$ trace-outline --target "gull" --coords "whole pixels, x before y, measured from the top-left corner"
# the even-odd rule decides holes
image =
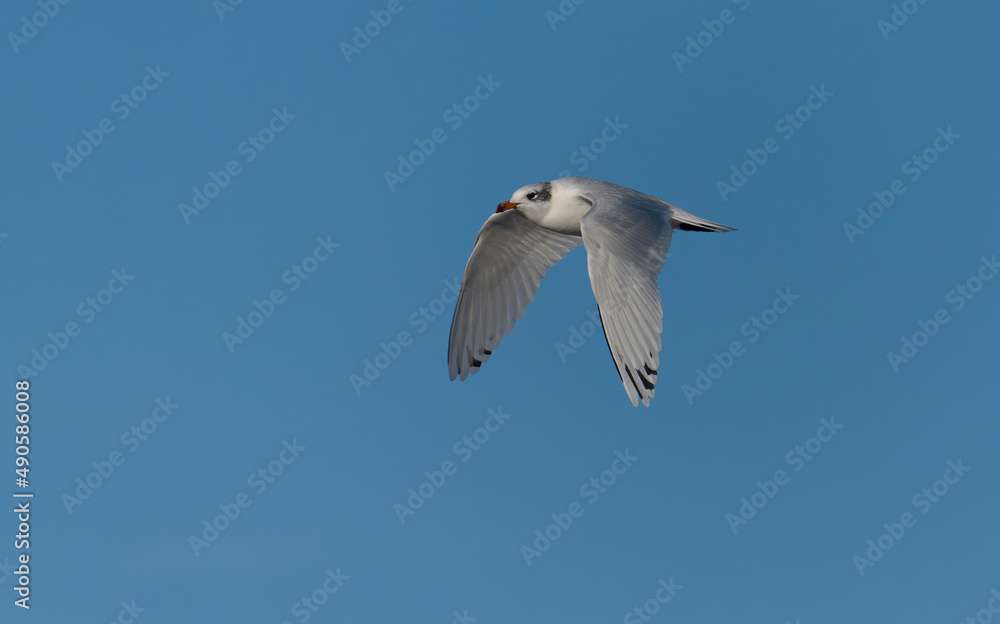
[[[574,177],[523,186],[498,207],[481,228],[465,270],[450,331],[448,351],[449,377],[464,380],[480,368],[527,310],[547,270],[582,243],[587,251],[588,270],[607,343],[632,406],[649,405],[657,378],[663,315],[657,280],[663,266],[674,229],[708,232],[734,231],[729,227],[706,220],[652,196],[602,180]]]

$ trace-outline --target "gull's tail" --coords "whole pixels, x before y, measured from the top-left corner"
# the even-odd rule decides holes
[[[736,229],[703,219],[673,205],[670,205],[671,222],[674,227],[683,230],[709,232],[723,232],[734,231]]]

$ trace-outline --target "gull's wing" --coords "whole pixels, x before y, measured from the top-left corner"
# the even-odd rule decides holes
[[[660,351],[663,315],[657,280],[671,241],[672,229],[669,212],[638,192],[626,198],[616,193],[605,193],[598,190],[585,194],[595,205],[581,220],[582,237],[588,256],[588,269],[608,344],[629,399],[636,406],[640,400],[647,406],[654,393]]]
[[[509,334],[532,300],[546,271],[582,242],[581,237],[547,230],[535,224],[515,209],[493,214],[481,229],[465,271],[450,332],[448,355],[449,376],[453,380],[457,377],[463,380],[471,373],[476,373],[505,335]]]

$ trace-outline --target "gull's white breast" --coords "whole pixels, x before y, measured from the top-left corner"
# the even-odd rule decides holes
[[[537,222],[541,227],[561,233],[579,236],[581,235],[581,219],[593,206],[592,202],[586,199],[572,183],[566,179],[552,181],[553,192],[549,211]]]

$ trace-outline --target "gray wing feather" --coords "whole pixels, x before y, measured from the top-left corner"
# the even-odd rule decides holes
[[[598,304],[607,342],[626,391],[634,406],[641,400],[646,407],[653,396],[659,362],[663,314],[657,280],[670,244],[673,229],[669,212],[640,194],[628,198],[599,191],[587,194],[594,206],[581,220],[582,238],[588,254],[588,271]]]
[[[465,271],[450,332],[448,351],[449,377],[453,380],[457,377],[463,380],[470,374],[476,373],[505,336],[510,333],[533,299],[541,280],[549,269],[583,241],[581,237],[563,234],[541,228],[514,209],[491,215],[481,229]]]

